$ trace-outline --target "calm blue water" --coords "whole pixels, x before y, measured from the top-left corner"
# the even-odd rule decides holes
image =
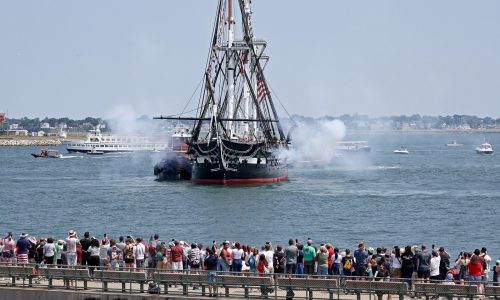
[[[225,239],[260,245],[267,241],[284,244],[291,238],[305,239],[311,237],[315,242],[330,241],[341,248],[352,247],[360,240],[365,240],[370,247],[421,244],[444,246],[454,255],[461,251],[487,246],[493,259],[500,259],[499,215],[500,211],[500,155],[482,156],[475,154],[474,147],[487,138],[500,154],[500,134],[389,134],[353,135],[351,139],[369,141],[372,148],[371,154],[340,157],[331,165],[321,168],[302,163],[289,168],[290,181],[277,184],[249,187],[229,187],[197,186],[187,182],[156,182],[152,174],[153,166],[160,158],[159,154],[112,154],[96,157],[63,153],[64,159],[33,159],[29,153],[39,152],[40,147],[0,148],[0,193],[2,201],[2,216],[0,220],[0,232],[13,231],[17,235],[23,230],[38,236],[64,237],[68,230],[74,228],[80,233],[87,230],[97,237],[105,233],[113,237],[130,234],[148,236],[158,232],[164,241],[173,238],[206,243]],[[452,138],[466,144],[463,148],[448,148],[443,145]],[[409,147],[410,155],[396,155],[391,152],[402,145]]]

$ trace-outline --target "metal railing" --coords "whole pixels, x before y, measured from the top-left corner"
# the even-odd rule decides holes
[[[395,295],[402,299],[406,297],[423,296],[427,298],[440,296],[445,298],[460,297],[466,298],[489,297],[500,298],[500,287],[492,283],[462,282],[439,281],[430,283],[415,279],[372,278],[348,276],[320,276],[302,275],[243,273],[196,271],[192,270],[176,271],[161,269],[139,269],[121,268],[120,270],[98,267],[94,269],[82,266],[72,267],[46,267],[42,268],[32,264],[20,265],[10,265],[0,264],[0,286],[10,286],[52,289],[81,289],[99,292],[142,293],[158,293],[170,295],[199,296],[215,295],[221,297],[243,298],[294,299],[323,299],[328,300],[353,298],[382,299],[382,295]]]

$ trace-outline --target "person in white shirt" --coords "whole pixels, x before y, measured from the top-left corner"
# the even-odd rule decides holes
[[[68,231],[68,236],[65,241],[66,241],[67,250],[66,254],[68,267],[69,266],[76,266],[77,264],[77,253],[76,255],[77,244],[80,244],[76,231],[72,230]]]
[[[483,269],[484,274],[483,278],[485,282],[488,282],[489,280],[489,275],[491,260],[492,260],[490,256],[488,255],[487,250],[484,246],[481,250],[481,254],[480,255],[483,259],[485,263],[486,267],[486,268]]]
[[[133,251],[134,251],[134,255],[136,267],[137,269],[141,269],[144,267],[145,255],[146,252],[144,244],[142,242],[142,238],[138,237],[140,238],[137,238],[137,243]]]
[[[271,270],[274,270],[273,262],[273,258],[274,252],[272,248],[272,246],[270,242],[267,242],[265,246],[265,251],[262,253],[264,254],[268,264],[268,268]]]
[[[109,258],[108,255],[108,250],[110,247],[109,241],[107,239],[103,239],[101,240],[100,251],[100,265],[103,266],[109,266],[110,264]]]
[[[46,243],[43,248],[43,254],[45,259],[45,263],[48,265],[52,265],[54,263],[55,249],[54,242],[53,238],[48,238]]]
[[[441,258],[436,250],[432,250],[432,255],[430,263],[430,277],[431,281],[439,281],[440,277],[440,272],[439,265],[440,267]]]

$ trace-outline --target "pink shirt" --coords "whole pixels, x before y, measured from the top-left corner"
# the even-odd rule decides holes
[[[15,243],[13,239],[12,239],[9,241],[8,239],[4,239],[4,247],[2,251],[5,252],[7,252],[14,251],[15,247]]]

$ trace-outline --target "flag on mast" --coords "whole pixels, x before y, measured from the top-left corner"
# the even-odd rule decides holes
[[[262,72],[257,72],[256,79],[257,77],[257,98],[260,104],[263,100],[264,100],[267,94],[267,92],[262,74],[260,73]]]
[[[4,123],[5,121],[5,113],[0,113],[0,123]]]

